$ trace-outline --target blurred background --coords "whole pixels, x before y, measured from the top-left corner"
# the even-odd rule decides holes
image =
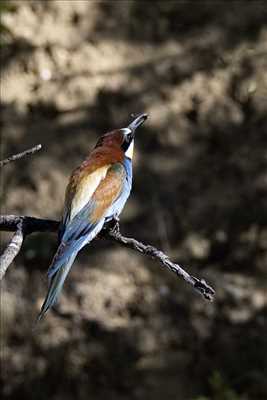
[[[61,215],[65,186],[71,172],[86,156],[101,133],[129,124],[131,113],[147,112],[151,117],[137,133],[133,192],[121,219],[121,232],[159,247],[194,275],[205,278],[216,290],[216,300],[212,303],[206,302],[181,280],[155,262],[117,245],[103,240],[96,240],[79,254],[60,299],[58,312],[50,312],[37,330],[33,332],[33,324],[47,289],[46,272],[56,247],[56,236],[52,234],[35,234],[28,237],[21,252],[9,270],[2,286],[1,301],[1,339],[2,389],[5,399],[70,399],[237,400],[262,400],[267,398],[267,66],[267,4],[263,1],[96,1],[9,1],[1,0],[1,159],[40,143],[44,146],[41,152],[5,167],[2,173],[1,212],[59,219]],[[2,234],[2,249],[10,235]]]

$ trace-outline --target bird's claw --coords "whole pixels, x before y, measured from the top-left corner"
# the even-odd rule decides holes
[[[114,216],[113,218],[107,221],[106,222],[104,228],[105,229],[106,229],[115,233],[118,233],[119,231],[119,218],[118,216]]]

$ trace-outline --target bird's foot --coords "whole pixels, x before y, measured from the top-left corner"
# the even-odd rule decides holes
[[[118,232],[119,232],[119,218],[118,216],[114,216],[113,218],[106,221],[105,224],[104,229],[106,229],[115,233]]]
[[[119,218],[117,217],[118,218],[114,218],[112,221],[112,223],[111,228],[112,232],[117,233],[120,231],[119,222]]]
[[[113,220],[114,221],[117,223],[119,223],[120,219],[118,215],[114,215]]]

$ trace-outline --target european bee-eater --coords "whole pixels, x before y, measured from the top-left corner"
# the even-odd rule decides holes
[[[112,219],[117,219],[123,208],[129,196],[132,185],[132,160],[134,144],[135,131],[147,118],[147,114],[141,114],[126,128],[118,129],[105,134],[98,141],[94,149],[80,166],[73,171],[66,190],[64,210],[59,232],[59,245],[48,272],[49,284],[48,292],[39,315],[39,319],[55,304],[68,273],[78,253],[83,247],[94,239],[103,227],[104,223]]]

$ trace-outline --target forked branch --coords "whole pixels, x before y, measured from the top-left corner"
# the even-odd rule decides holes
[[[177,264],[172,262],[166,254],[152,246],[144,244],[136,239],[123,236],[120,231],[118,223],[111,225],[109,222],[102,230],[99,236],[102,238],[116,242],[126,247],[148,256],[159,261],[162,265],[182,278],[206,299],[211,300],[213,299],[215,292],[203,279],[199,279],[191,275]],[[31,217],[23,216],[8,215],[6,216],[0,216],[0,231],[15,231],[16,233],[13,237],[14,239],[16,235],[20,237],[20,247],[13,248],[12,239],[1,258],[0,275],[0,280],[3,278],[8,267],[18,253],[22,244],[23,238],[27,235],[34,232],[57,232],[59,225],[58,221],[40,219]],[[5,253],[9,253],[11,251],[13,256],[6,257],[1,261]],[[11,250],[7,249],[11,246]]]
[[[206,283],[204,279],[199,279],[189,274],[187,271],[177,264],[172,262],[167,255],[153,246],[144,244],[133,238],[123,236],[120,231],[118,222],[114,221],[103,228],[99,235],[102,238],[116,242],[126,247],[148,256],[159,261],[161,265],[167,268],[183,279],[207,300],[213,300],[215,293],[214,289]],[[0,231],[9,231],[15,233],[0,258],[0,280],[2,280],[9,266],[20,251],[24,238],[28,235],[35,232],[57,232],[59,225],[58,221],[42,219],[26,216],[5,215],[0,217]],[[10,157],[0,162],[1,167],[12,161],[16,160],[40,150],[41,144],[28,150]]]

